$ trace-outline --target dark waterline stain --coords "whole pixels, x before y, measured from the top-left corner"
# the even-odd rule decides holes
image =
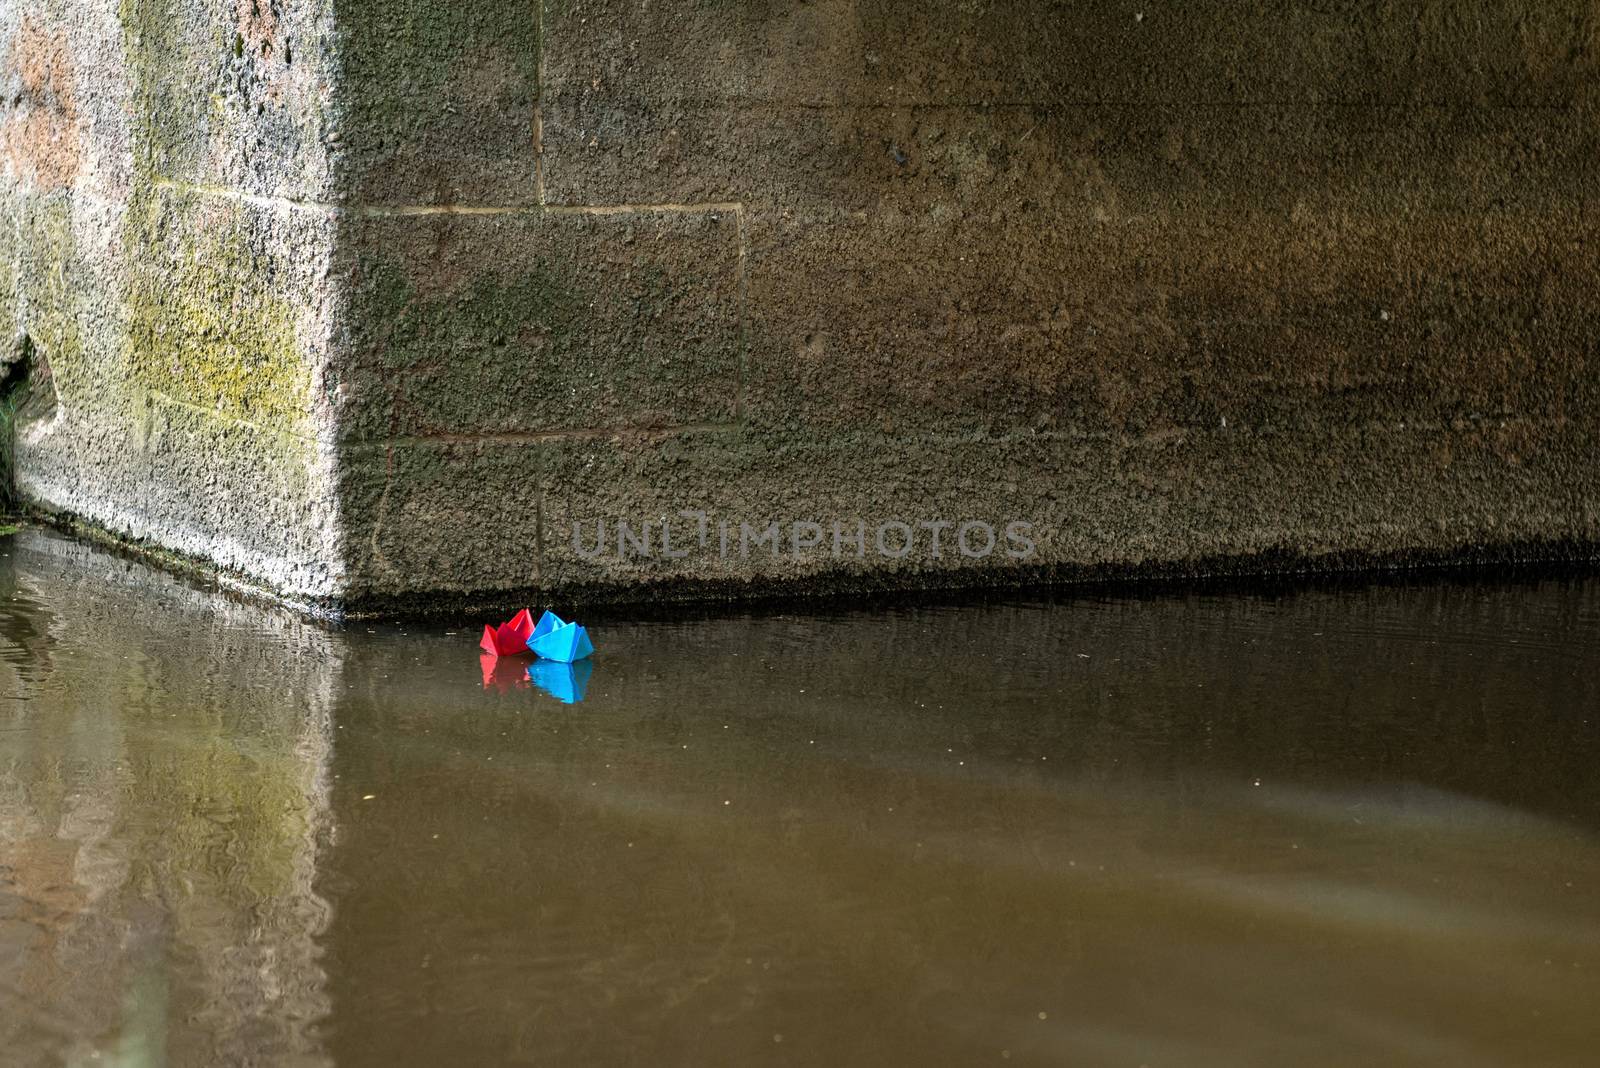
[[[0,546],[0,1049],[20,1063],[319,1064],[1098,1064],[1261,1065],[1592,1063],[1600,988],[1600,578],[1575,572],[1078,593],[1052,600],[704,614],[672,619],[605,618],[582,703],[566,704],[529,685],[485,686],[472,629],[442,623],[326,626],[219,595],[53,535],[30,530]]]

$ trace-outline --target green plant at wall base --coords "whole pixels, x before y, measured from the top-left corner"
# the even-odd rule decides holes
[[[0,401],[0,513],[16,506],[14,459],[15,449],[15,407],[7,401]]]
[[[16,413],[27,398],[29,373],[33,354],[31,341],[24,336],[16,353],[8,354],[6,362],[0,364],[0,511],[12,509],[18,504],[15,483],[15,443]],[[14,533],[16,528],[0,526],[0,533]]]

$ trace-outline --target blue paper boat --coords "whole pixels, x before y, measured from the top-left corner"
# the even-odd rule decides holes
[[[563,621],[548,610],[541,617],[527,643],[529,649],[541,658],[566,663],[573,663],[593,655],[594,649],[585,629],[581,625]]]
[[[565,704],[575,704],[584,700],[587,685],[594,668],[592,662],[586,660],[575,663],[567,663],[551,660],[539,660],[527,667],[528,678],[538,687]]]
[[[549,633],[558,627],[565,626],[565,622],[553,613],[547,610],[540,617],[529,636],[528,641],[530,648],[533,640]]]

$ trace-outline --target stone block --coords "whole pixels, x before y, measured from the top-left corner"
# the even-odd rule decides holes
[[[1597,530],[1596,221],[1596,14],[1589,3],[1153,5],[1015,0],[939,7],[889,0],[649,4],[625,0],[348,0],[0,0],[0,343],[28,356],[32,393],[15,418],[17,486],[30,506],[208,562],[236,580],[332,613],[540,597],[654,597],[1049,581],[1085,574],[1524,553],[1593,554]],[[927,523],[1032,523],[1033,556],[929,554]],[[588,553],[596,531],[690,530],[684,512],[705,512],[718,550]],[[865,522],[870,550],[848,560],[827,552],[833,522]],[[924,541],[914,555],[877,553],[877,528],[903,522]],[[731,559],[721,553],[719,521],[763,539]]]

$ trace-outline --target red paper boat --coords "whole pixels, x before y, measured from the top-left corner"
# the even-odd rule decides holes
[[[485,626],[484,633],[479,646],[490,654],[496,656],[508,656],[527,652],[527,642],[535,626],[528,609],[523,609],[508,622],[497,627]]]

